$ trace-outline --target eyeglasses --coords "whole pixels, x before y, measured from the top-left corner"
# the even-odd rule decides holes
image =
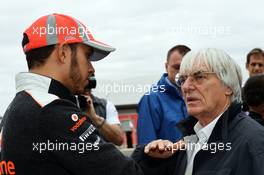
[[[176,82],[178,86],[182,86],[188,78],[189,77],[191,78],[189,79],[193,82],[197,84],[201,84],[208,76],[208,74],[216,74],[215,72],[201,71],[198,71],[194,72],[188,75],[180,75],[178,76],[178,80],[176,80]]]

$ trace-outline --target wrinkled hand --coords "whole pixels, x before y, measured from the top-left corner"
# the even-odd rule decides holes
[[[149,156],[156,158],[161,158],[163,159],[171,157],[176,151],[185,147],[185,145],[184,141],[181,140],[173,144],[171,141],[165,140],[156,140],[149,143],[149,144],[145,146],[144,153],[148,155]]]

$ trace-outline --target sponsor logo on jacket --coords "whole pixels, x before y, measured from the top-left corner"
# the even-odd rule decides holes
[[[12,175],[16,174],[15,169],[15,164],[11,161],[6,161],[2,160],[4,161],[0,161],[0,175],[4,174],[7,175]]]
[[[79,137],[80,140],[84,141],[94,132],[96,128],[92,125],[90,125],[86,131],[80,136]]]
[[[81,118],[70,130],[73,132],[75,132],[81,125],[82,127],[82,124],[86,121],[86,117],[85,116]]]

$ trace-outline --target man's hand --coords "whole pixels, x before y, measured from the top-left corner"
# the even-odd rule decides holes
[[[93,103],[92,98],[89,96],[85,96],[86,98],[87,104],[86,111],[88,115],[88,116],[92,121],[94,125],[95,123],[95,126],[99,126],[103,123],[105,119],[96,114]]]
[[[96,118],[96,114],[93,104],[93,102],[90,96],[87,95],[85,96],[87,103],[86,111],[89,116],[93,118]]]
[[[145,146],[144,153],[152,157],[157,158],[163,158],[163,159],[171,157],[176,151],[183,148],[184,150],[185,145],[184,141],[181,140],[173,144],[171,141],[165,140],[156,140],[149,143],[149,144]]]

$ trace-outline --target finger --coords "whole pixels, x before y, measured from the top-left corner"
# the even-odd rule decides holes
[[[173,147],[173,143],[169,141],[165,143],[165,151],[171,151]]]
[[[159,142],[158,145],[158,150],[161,152],[165,151],[165,143],[163,142]]]
[[[150,151],[154,151],[158,148],[157,147],[158,142],[155,141],[151,143],[149,147],[150,147]]]
[[[86,99],[89,98],[89,95],[83,95]]]
[[[144,151],[145,153],[149,153],[150,150],[153,149],[155,141],[153,141],[151,142],[145,146]]]
[[[144,149],[144,153],[147,153],[145,154],[149,153],[149,145],[150,144],[146,145]]]
[[[178,150],[183,149],[186,147],[186,143],[182,140],[179,141],[173,144],[173,149],[174,151]]]
[[[88,96],[86,100],[89,105],[92,103],[92,99]]]
[[[91,104],[91,100],[87,100],[87,102],[90,106]]]

